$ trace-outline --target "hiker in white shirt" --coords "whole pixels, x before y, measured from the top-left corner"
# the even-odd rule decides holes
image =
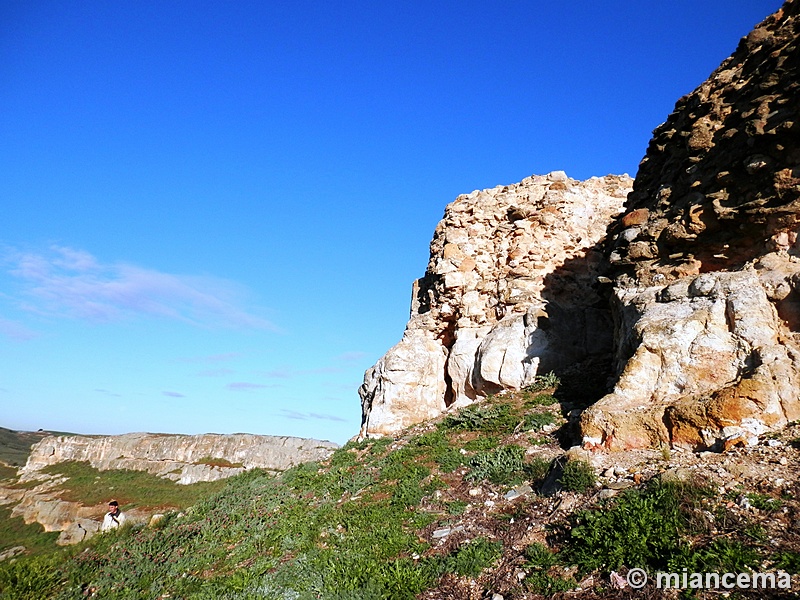
[[[124,524],[126,517],[119,509],[118,502],[115,500],[111,500],[108,505],[109,511],[104,517],[103,522],[100,530],[104,532],[118,527]]]

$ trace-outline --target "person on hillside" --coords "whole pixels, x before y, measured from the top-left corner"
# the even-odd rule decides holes
[[[108,505],[109,511],[104,517],[101,527],[101,531],[105,532],[119,527],[124,523],[126,518],[124,514],[120,511],[118,503],[116,500],[111,500]]]

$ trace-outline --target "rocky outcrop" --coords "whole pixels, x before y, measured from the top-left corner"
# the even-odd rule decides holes
[[[622,210],[629,180],[611,176],[580,183],[558,173],[460,197],[447,208],[434,236],[428,270],[414,288],[411,317],[402,340],[366,373],[361,390],[363,436],[386,434],[500,390],[524,388],[537,373],[564,370],[596,357],[610,356],[606,394],[580,416],[580,436],[585,448],[618,450],[667,444],[702,449],[753,443],[758,435],[800,418],[800,37],[800,0],[791,0],[741,40],[737,49],[700,87],[677,102],[674,112],[656,130]]]
[[[222,435],[218,434],[186,435],[131,433],[122,435],[101,437],[73,436],[47,437],[33,446],[25,467],[20,472],[23,481],[46,466],[67,461],[85,461],[98,470],[123,469],[146,471],[175,481],[181,484],[189,484],[200,481],[212,481],[234,475],[250,468],[259,468],[277,471],[283,471],[299,463],[325,459],[339,446],[331,442],[300,438],[241,434]]]
[[[677,280],[665,287],[623,288],[617,289],[619,354],[622,371],[613,391],[583,413],[581,424],[584,446],[616,450],[673,444],[693,448],[724,448],[733,444],[754,444],[760,434],[800,418],[800,404],[798,400],[800,351],[775,307],[775,288],[795,289],[800,278],[800,263],[785,257],[768,255],[750,268],[733,272],[715,272]]]
[[[385,435],[440,414],[451,406],[461,406],[502,389],[518,389],[530,383],[537,373],[580,361],[594,354],[609,352],[612,346],[612,323],[608,307],[599,307],[598,276],[603,256],[596,248],[613,216],[620,212],[632,181],[626,176],[610,176],[579,182],[559,171],[548,175],[526,178],[522,183],[464,194],[448,206],[434,234],[426,276],[414,283],[411,316],[402,340],[369,370],[359,391],[362,401],[362,436]]]
[[[623,217],[615,223],[611,233],[610,261],[621,272],[630,273],[638,284],[651,285],[702,272],[737,269],[761,255],[776,250],[796,253],[800,203],[800,46],[798,39],[799,2],[791,0],[741,40],[737,49],[700,87],[678,101],[665,123],[658,127],[643,158]]]
[[[799,393],[800,272],[798,234],[800,219],[800,96],[800,2],[792,0],[742,39],[737,49],[697,90],[679,100],[666,122],[657,129],[642,162],[623,216],[611,227],[607,255],[615,282],[615,307],[619,316],[617,359],[619,378],[614,391],[583,414],[581,425],[584,445],[614,449],[668,443],[698,448],[724,448],[736,443],[753,443],[756,435],[800,417]]]

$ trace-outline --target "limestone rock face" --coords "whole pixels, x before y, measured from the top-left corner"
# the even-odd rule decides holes
[[[580,417],[580,434],[585,448],[619,450],[665,444],[702,449],[752,443],[759,434],[800,418],[800,153],[800,0],[791,0],[742,39],[734,53],[703,84],[677,102],[674,112],[656,129],[631,189],[629,178],[609,176],[580,183],[560,172],[458,197],[448,208],[435,232],[427,272],[414,286],[411,316],[403,339],[367,373],[359,392],[362,400],[362,436],[385,434],[501,390],[525,387],[539,372],[576,370],[576,365],[606,364],[607,386],[597,396],[578,398],[593,403]]]
[[[614,390],[582,415],[581,428],[585,447],[619,449],[668,443],[696,448],[725,448],[738,443],[752,443],[758,434],[800,417],[798,362],[800,351],[798,233],[800,221],[800,1],[791,0],[741,40],[735,52],[695,91],[679,100],[666,122],[656,129],[629,196],[625,213],[610,227],[606,252],[615,282],[617,381]]]
[[[221,479],[237,474],[249,468],[259,468],[282,471],[302,462],[326,459],[339,446],[331,442],[291,437],[263,436],[248,434],[218,434],[184,435],[131,433],[117,436],[94,437],[82,436],[49,436],[33,446],[25,467],[21,471],[21,480],[25,480],[37,471],[49,465],[67,461],[85,461],[98,470],[123,469],[146,471],[184,484]]]
[[[414,284],[410,319],[402,340],[369,370],[359,391],[362,401],[362,436],[385,435],[438,415],[451,406],[461,406],[502,389],[518,389],[531,382],[536,373],[579,361],[592,354],[611,351],[612,327],[609,309],[595,306],[600,301],[597,286],[603,256],[596,248],[612,218],[620,213],[632,181],[626,176],[610,176],[579,182],[558,171],[548,175],[529,177],[520,183],[461,195],[447,207],[431,244],[430,259],[425,276]]]
[[[791,338],[773,302],[777,274],[782,274],[779,285],[794,290],[800,280],[800,262],[773,255],[742,271],[709,273],[677,280],[668,286],[618,289],[618,356],[622,371],[613,391],[591,407],[582,416],[583,443],[586,447],[616,450],[663,445],[723,449],[727,443],[753,443],[760,434],[799,418],[800,350]]]

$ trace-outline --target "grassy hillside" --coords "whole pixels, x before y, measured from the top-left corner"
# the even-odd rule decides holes
[[[155,527],[130,527],[57,552],[0,563],[0,596],[21,599],[71,599],[96,592],[98,598],[131,598],[396,600],[409,598],[480,599],[498,593],[507,598],[574,597],[635,597],[612,589],[612,572],[626,573],[629,568],[740,571],[781,568],[796,574],[800,568],[799,544],[790,524],[800,515],[796,481],[779,493],[742,487],[723,494],[698,470],[690,477],[634,477],[600,490],[596,470],[574,453],[566,456],[556,441],[567,425],[555,397],[538,389],[496,398],[410,430],[402,438],[349,443],[325,462],[300,465],[277,477],[257,469],[228,480],[222,490],[182,513],[172,512]],[[665,452],[652,471],[665,470],[677,459]],[[740,511],[741,497],[747,498],[748,509]],[[794,460],[798,449],[786,445]]]
[[[42,471],[47,474],[65,477],[65,481],[47,492],[50,497],[79,503],[85,506],[103,505],[110,498],[119,500],[122,510],[127,511],[135,508],[145,515],[172,510],[182,510],[220,491],[226,485],[224,481],[200,482],[190,485],[181,485],[145,472],[126,470],[114,470],[100,471],[83,462],[65,462],[49,466]],[[34,523],[26,525],[21,517],[11,517],[11,505],[0,506],[0,553],[17,546],[24,546],[28,554],[50,553],[57,549],[56,542],[59,532],[45,533],[41,525]],[[11,473],[6,473],[0,468],[0,486],[11,490],[30,489],[42,482],[34,481],[20,482],[15,478],[16,470],[10,469]]]
[[[48,435],[71,435],[45,431],[30,432],[16,431],[0,427],[0,462],[16,467],[24,466],[30,453],[30,447]]]
[[[62,491],[58,495],[61,499],[80,503],[84,505],[92,505],[104,502],[112,498],[116,499],[123,509],[139,508],[152,509],[170,508],[179,509],[188,507],[218,491],[224,487],[225,481],[199,482],[189,485],[181,485],[174,482],[146,472],[129,470],[97,470],[87,463],[70,461],[51,465],[42,469],[42,473],[67,477],[67,481],[61,487]]]

